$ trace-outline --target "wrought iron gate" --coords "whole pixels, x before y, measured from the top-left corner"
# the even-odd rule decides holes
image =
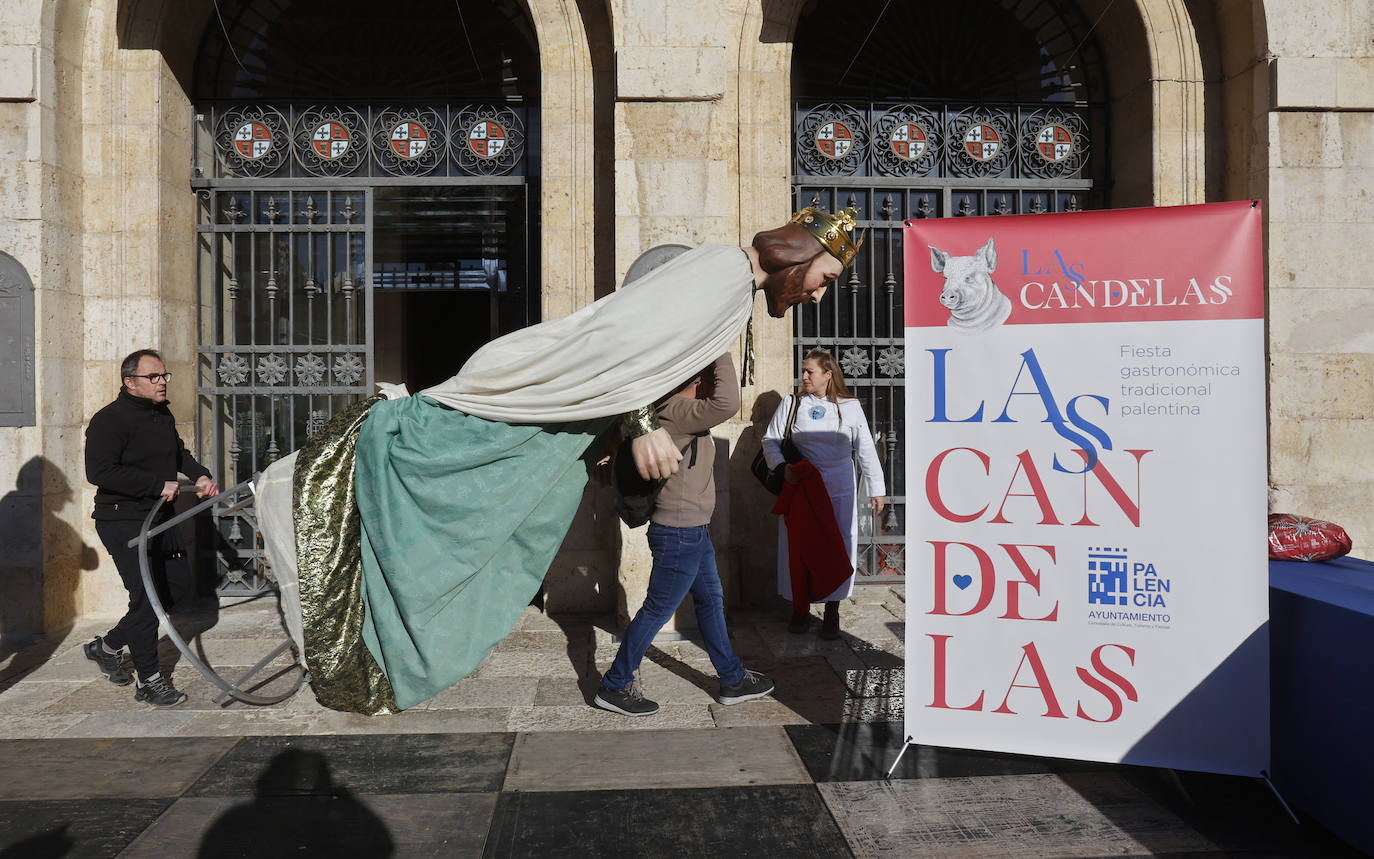
[[[446,307],[463,343],[450,346],[455,369],[466,349],[532,321],[537,295],[527,286],[536,266],[525,171],[525,109],[490,105],[423,106],[214,104],[197,116],[199,330],[197,435],[202,453],[225,485],[238,484],[298,447],[347,405],[374,392],[377,363],[375,324],[379,295],[446,293],[466,300]],[[268,587],[251,506],[221,515],[218,551],[221,590],[255,592]]]
[[[371,192],[367,187],[270,189],[222,186],[200,190],[199,247],[201,258],[201,334],[198,355],[199,434],[226,485],[247,480],[317,431],[333,414],[372,389],[372,371]],[[263,586],[251,510],[229,517],[222,538],[234,548],[221,572],[226,584],[256,589]]]
[[[895,582],[904,579],[906,534],[905,437],[912,428],[905,427],[902,225],[908,219],[1073,211],[1101,207],[1101,182],[1089,160],[1090,139],[1105,139],[1103,111],[1085,106],[876,103],[797,103],[794,113],[793,209],[813,204],[830,211],[853,206],[867,237],[855,264],[834,288],[834,300],[796,308],[794,328],[794,370],[799,377],[802,358],[812,348],[825,348],[834,354],[868,418],[881,457],[888,492],[886,510],[876,523],[860,522],[858,580]]]

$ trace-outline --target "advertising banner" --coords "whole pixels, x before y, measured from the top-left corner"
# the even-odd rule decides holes
[[[910,221],[904,231],[907,465],[906,734],[916,743],[1248,775],[1267,769],[1269,739],[1266,430],[1261,213],[1258,203],[1242,202],[1169,208]]]

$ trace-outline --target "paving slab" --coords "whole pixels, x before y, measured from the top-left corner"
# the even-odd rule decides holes
[[[543,733],[518,735],[503,789],[510,791],[571,791],[613,787],[619,789],[682,788],[730,785],[799,784],[811,782],[801,761],[783,731],[777,727],[724,729],[709,732],[670,730],[610,734],[598,733]]]
[[[487,855],[582,859],[586,857],[675,856],[843,857],[851,855],[837,826],[812,785],[774,785],[770,786],[656,790],[607,790],[576,792],[509,792],[501,794],[493,820]]]
[[[719,693],[719,681],[709,659],[694,664],[668,658],[664,654],[651,652],[640,665],[639,678],[643,693],[650,698],[661,703],[686,703],[704,705],[710,702]]]
[[[817,786],[857,856],[937,855],[942,856],[1060,856],[1145,855],[1214,850],[1218,847],[1115,773],[1082,773],[1063,777],[1053,774],[878,782],[826,782]],[[1075,778],[1073,787],[1064,779]]]
[[[124,798],[47,801],[0,801],[0,854],[9,857],[63,857],[67,859],[105,859],[117,855],[157,818],[170,803],[170,799],[131,799]]]
[[[936,778],[1054,773],[1122,769],[1115,765],[912,744],[897,758],[903,747],[903,725],[899,722],[790,725],[785,729],[815,781],[859,781],[885,778],[896,762],[893,779]]]
[[[824,659],[835,671],[841,675],[846,671],[867,667],[869,663],[849,646],[843,645],[837,648],[818,650],[817,655]]]
[[[0,716],[0,737],[18,739],[22,738],[43,739],[59,737],[67,730],[88,718],[91,714],[81,713],[70,713],[55,715],[10,715]]]
[[[904,699],[901,695],[888,698],[866,698],[862,699],[847,697],[843,703],[840,721],[847,722],[901,722],[904,717]],[[828,719],[824,721],[835,721]]]
[[[298,733],[311,734],[465,733],[500,731],[507,730],[512,708],[480,708],[469,710],[408,710],[394,715],[368,716],[325,709],[321,708],[317,713],[306,718]]]
[[[186,738],[164,737],[136,739],[110,738],[92,739],[0,740],[0,767],[6,776],[0,780],[0,801],[118,798],[153,798],[178,796],[239,742],[236,738]]]
[[[114,710],[93,712],[63,730],[60,736],[66,738],[98,738],[102,737],[143,738],[168,737],[184,733],[188,725],[194,720],[197,711],[177,708],[156,708],[146,704],[133,704],[134,710]]]
[[[44,680],[86,680],[102,677],[92,661],[85,657],[79,642],[64,642],[63,647],[54,651],[42,660],[29,665],[27,669],[22,675],[23,681]]]
[[[710,704],[709,712],[716,726],[722,728],[757,726],[779,726],[810,723],[810,718],[825,708],[812,701],[804,701],[793,706],[775,697],[771,696],[728,706],[715,703]]]
[[[145,705],[135,700],[136,686],[132,683],[122,686],[111,683],[94,669],[93,664],[89,662],[84,683],[76,683],[76,679],[64,681],[31,679],[26,681],[24,685],[40,682],[45,684],[64,682],[70,684],[66,688],[66,694],[50,699],[46,706],[38,712],[50,714],[74,712],[96,712],[135,709],[141,710]],[[63,687],[50,687],[58,690]]]
[[[352,796],[240,798],[184,798],[173,804],[121,855],[121,859],[162,859],[169,856],[236,857],[264,855],[481,857],[496,799],[496,794],[356,795]]]
[[[507,730],[510,708],[479,708],[460,710],[418,711],[413,710],[394,716],[365,717],[317,708],[313,713],[305,714],[279,711],[267,708],[219,712],[199,712],[179,731],[181,735],[230,736],[325,734],[355,735],[384,733],[467,733],[498,732]]]
[[[334,795],[341,792],[371,794],[486,792],[498,791],[505,776],[514,737],[507,733],[352,736],[247,737],[238,742],[184,793],[188,796]]]
[[[904,669],[900,667],[852,669],[845,672],[844,680],[847,696],[854,699],[861,699],[887,697],[899,697],[904,695]]]
[[[566,706],[540,706],[512,708],[508,724],[508,730],[523,732],[574,731],[631,732],[635,731],[690,728],[713,728],[715,725],[707,705],[707,699],[703,698],[700,704],[662,704],[658,712],[648,717],[628,717],[585,704],[570,704]]]
[[[483,678],[522,677],[578,676],[590,670],[592,662],[590,652],[574,654],[572,658],[565,652],[555,652],[520,650],[508,651],[497,648],[469,675]]]
[[[479,676],[471,675],[411,709],[416,710],[447,710],[521,706],[533,704],[541,681],[548,678],[516,676],[511,677]]]
[[[94,682],[90,678],[65,680],[30,680],[21,683],[14,682],[0,689],[0,716],[17,715],[32,715],[47,709],[56,702],[65,698],[85,685]],[[100,682],[110,685],[102,678]]]
[[[304,716],[300,713],[264,708],[229,709],[221,711],[191,711],[189,720],[176,732],[182,736],[226,736],[231,737],[269,735],[289,735],[307,733],[314,721],[314,716]]]
[[[227,637],[216,634],[207,633],[187,643],[200,660],[226,677],[236,666],[241,671],[255,664],[275,651],[286,639],[284,634],[273,638],[260,637],[240,638]],[[294,652],[289,648],[276,656],[269,665],[280,667],[288,667],[296,662]],[[265,669],[265,673],[270,673],[270,669]]]
[[[175,686],[187,695],[187,701],[177,707],[194,710],[217,711],[248,708],[262,709],[263,705],[250,704],[233,697],[193,667],[185,665],[174,679]],[[275,669],[270,667],[239,683],[250,666],[220,666],[217,672],[224,681],[238,685],[242,691],[266,697],[289,693],[298,686],[301,678],[300,670],[279,664]],[[306,686],[301,688],[279,704],[284,709],[295,708],[297,712],[303,712],[308,698],[313,705],[313,696]]]
[[[560,628],[548,629],[523,629],[518,626],[501,643],[502,650],[534,650],[554,652],[566,652],[570,650],[594,649],[597,643],[596,629],[589,627],[569,633]]]
[[[576,680],[569,678],[539,678],[534,699],[531,703],[536,707],[555,706],[572,706],[580,702],[591,706],[591,700],[599,685],[599,678],[594,677],[582,680]]]

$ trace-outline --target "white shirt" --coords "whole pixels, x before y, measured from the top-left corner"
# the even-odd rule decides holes
[[[860,471],[867,485],[867,493],[870,497],[886,495],[885,483],[874,440],[859,401],[852,398],[835,403],[825,398],[807,394],[802,395],[792,435],[793,441],[806,459],[819,469],[832,496],[851,495],[854,491],[853,465],[856,453]],[[791,407],[792,397],[785,398],[773,415],[762,439],[763,455],[771,468],[784,461],[780,448]]]

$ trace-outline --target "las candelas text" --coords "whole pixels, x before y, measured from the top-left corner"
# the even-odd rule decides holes
[[[1151,450],[1114,450],[1110,436],[1097,422],[1110,413],[1108,398],[1091,393],[1064,397],[1055,389],[1032,348],[1020,354],[1017,368],[1005,381],[1005,397],[980,399],[964,390],[952,398],[946,379],[958,352],[945,348],[924,350],[932,357],[933,398],[927,424],[1046,424],[1058,437],[1056,447],[1069,446],[1064,457],[1047,450],[992,454],[973,446],[948,447],[936,453],[925,468],[924,498],[939,519],[958,525],[977,523],[980,535],[999,525],[1087,527],[1127,523],[1139,529],[1141,473]],[[929,708],[1113,722],[1140,696],[1130,677],[1137,650],[1122,643],[1103,642],[1084,651],[1079,665],[1047,665],[1036,642],[1036,626],[1061,623],[1059,601],[1047,592],[1046,579],[1053,576],[1061,556],[1054,543],[982,542],[929,539],[921,550],[930,552],[933,592],[928,616],[954,618],[994,615],[1000,621],[1026,624],[1026,641],[1008,654],[1004,664],[960,665],[957,635],[927,633],[934,647]],[[952,666],[964,678],[983,668],[990,680],[981,691],[953,701],[948,682]],[[967,487],[960,497],[978,496],[981,500],[960,506],[947,500],[941,486]],[[951,585],[959,588],[961,604],[972,594],[972,606],[951,608]],[[1064,490],[1064,481],[1075,481],[1072,493]],[[977,568],[976,576],[961,571]]]

